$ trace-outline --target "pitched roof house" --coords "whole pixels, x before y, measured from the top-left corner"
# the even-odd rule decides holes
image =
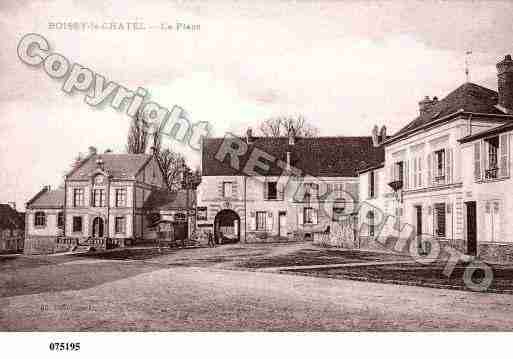
[[[474,181],[497,182],[506,178],[504,174],[509,173],[511,147],[508,132],[513,126],[513,60],[508,54],[497,66],[498,92],[467,81],[442,99],[426,97],[419,102],[419,114],[405,126],[382,142],[385,152],[385,167],[381,174],[381,183],[389,184],[381,195],[380,210],[388,215],[391,222],[409,224],[401,226],[384,226],[380,234],[408,238],[413,234],[418,237],[431,236],[443,246],[449,245],[471,255],[490,253],[489,248],[494,247],[494,253],[509,251],[504,245],[496,246],[490,238],[512,238],[513,228],[508,232],[497,224],[492,231],[501,231],[491,237],[482,235],[485,223],[513,223],[507,216],[510,207],[506,193],[499,199],[496,191],[489,191],[495,198],[488,198],[485,187],[490,189],[491,183],[477,187],[469,183]],[[493,202],[497,218],[490,219],[491,212],[486,210],[486,202]],[[372,212],[359,216],[364,223],[367,218],[376,218]],[[470,154],[467,143],[473,145],[473,158]],[[363,175],[370,181],[371,172]],[[483,223],[475,218],[488,218]],[[496,167],[500,163],[500,168],[491,168],[490,163]],[[494,138],[488,142],[485,138]],[[475,145],[480,140],[481,145]]]
[[[149,223],[148,215],[152,212],[159,212],[169,207],[181,205],[183,201],[176,201],[177,195],[169,192],[166,188],[163,171],[155,154],[118,154],[110,153],[98,154],[93,147],[88,156],[77,164],[65,177],[64,187],[55,190],[45,187],[27,203],[27,235],[25,249],[25,253],[49,253],[57,251],[67,250],[77,245],[101,248],[112,248],[137,243],[144,240]]]
[[[383,147],[377,146],[371,137],[321,137],[303,138],[281,137],[254,137],[249,130],[245,137],[206,138],[202,144],[202,181],[198,189],[198,227],[213,232],[217,241],[258,241],[273,238],[313,238],[314,233],[329,230],[335,216],[349,216],[358,201],[358,170],[363,167],[374,166],[384,161]]]

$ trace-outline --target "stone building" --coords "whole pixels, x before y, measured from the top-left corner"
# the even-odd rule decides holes
[[[141,243],[151,235],[148,230],[155,215],[167,215],[176,198],[165,187],[162,170],[155,155],[145,154],[115,154],[111,153],[97,154],[93,147],[89,155],[66,175],[63,187],[56,190],[45,187],[28,202],[26,215],[27,231],[25,246],[25,253],[50,253],[67,250],[79,246],[102,248],[114,248]],[[157,204],[156,197],[160,198]]]
[[[513,62],[509,55],[497,64],[499,92],[471,83],[465,83],[440,100],[436,97],[427,97],[419,102],[419,116],[383,142],[385,157],[381,174],[386,184],[375,203],[380,205],[375,222],[378,227],[383,227],[380,234],[404,238],[418,238],[421,242],[423,236],[437,239],[440,244],[458,248],[463,252],[488,258],[487,251],[478,249],[493,246],[499,251],[505,248],[502,242],[512,235],[504,225],[510,222],[506,192],[510,163],[509,127],[513,120]],[[495,212],[492,219],[475,219],[476,214],[485,216]],[[366,181],[369,174],[361,172],[360,184]],[[490,227],[493,221],[495,228]]]
[[[332,233],[341,222],[351,224],[356,221],[355,212],[358,205],[358,183],[357,168],[368,163],[382,162],[383,151],[374,146],[371,137],[321,137],[309,138],[277,137],[254,137],[249,129],[245,138],[231,136],[204,139],[202,146],[202,181],[198,189],[197,225],[199,230],[213,231],[216,239],[221,242],[246,242],[273,241],[289,239],[313,239],[315,233]],[[350,231],[350,242],[356,240],[354,233]]]

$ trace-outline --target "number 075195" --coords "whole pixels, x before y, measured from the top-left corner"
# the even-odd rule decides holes
[[[49,345],[49,349],[52,351],[76,351],[80,350],[80,343],[78,342],[73,343],[55,342],[51,342]]]

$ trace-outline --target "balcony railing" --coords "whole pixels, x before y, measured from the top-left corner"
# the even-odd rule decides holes
[[[485,179],[494,179],[498,178],[498,169],[497,167],[493,167],[485,170]]]

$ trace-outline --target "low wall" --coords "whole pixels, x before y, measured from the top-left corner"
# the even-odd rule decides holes
[[[67,237],[41,236],[28,236],[25,240],[24,249],[23,253],[32,255],[41,254],[50,254],[66,252],[70,251],[76,247],[79,243],[101,250],[123,247],[127,245],[131,245],[131,239],[93,238],[88,239]]]

